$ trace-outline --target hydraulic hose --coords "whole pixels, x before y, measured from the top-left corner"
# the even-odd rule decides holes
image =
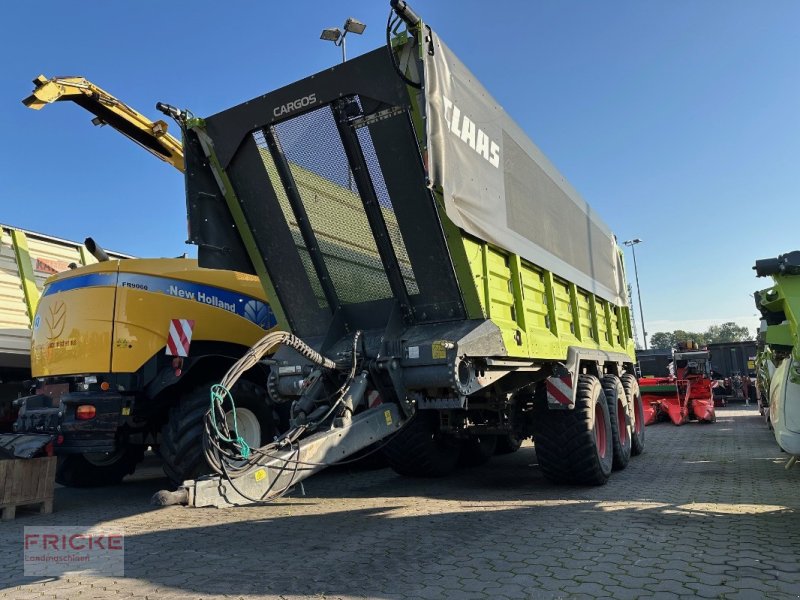
[[[228,390],[238,381],[242,374],[254,366],[268,353],[276,346],[280,344],[287,345],[315,364],[324,368],[332,369],[336,367],[335,363],[317,352],[298,337],[288,332],[272,332],[262,338],[240,359],[230,368],[219,384]]]
[[[340,389],[312,414],[315,418],[286,432],[274,441],[261,448],[250,448],[237,432],[235,403],[230,391],[242,375],[279,344],[289,346],[319,367],[335,370],[336,364],[316,351],[296,336],[287,332],[272,332],[263,337],[229,369],[219,384],[211,387],[211,407],[205,419],[204,451],[207,461],[214,471],[229,480],[242,476],[260,464],[267,455],[281,447],[293,446],[300,437],[310,429],[312,430],[328,418],[341,403],[355,376],[357,343],[361,332],[353,337],[353,364],[346,380]],[[233,427],[229,427],[223,405],[230,398]]]

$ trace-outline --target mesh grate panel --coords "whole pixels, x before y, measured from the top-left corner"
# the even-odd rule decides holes
[[[381,210],[408,293],[412,295],[418,294],[419,290],[409,257],[387,188],[384,179],[373,143],[369,131],[365,126],[357,130],[357,134],[370,176]]]
[[[393,295],[359,196],[355,191],[355,185],[330,106],[325,106],[276,125],[275,132],[289,163],[311,225],[317,239],[339,300],[346,304],[389,298]]]
[[[328,308],[328,304],[312,263],[310,255],[299,229],[296,218],[292,209],[285,191],[280,182],[280,177],[262,131],[256,131],[253,136],[275,192],[281,209],[288,225],[294,242],[320,308]]]

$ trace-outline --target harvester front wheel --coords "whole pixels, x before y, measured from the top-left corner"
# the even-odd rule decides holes
[[[434,410],[418,410],[410,422],[401,429],[383,450],[389,464],[396,473],[412,477],[441,477],[453,471],[458,463],[461,452],[461,442],[453,436],[440,432],[439,413]]]
[[[550,410],[545,408],[537,412],[534,430],[534,443],[539,465],[546,478],[557,483],[574,483],[588,485],[601,485],[606,483],[612,471],[613,461],[611,422],[606,399],[600,380],[591,375],[583,374],[579,378],[575,400],[575,407],[571,410]]]
[[[523,439],[515,434],[511,433],[509,434],[501,435],[497,436],[495,454],[501,455],[514,453],[520,449]]]
[[[127,475],[132,474],[144,456],[145,446],[123,446],[114,453],[102,454],[96,453],[88,454],[76,454],[61,456],[58,460],[55,479],[57,483],[70,487],[95,487],[118,484]]]
[[[185,480],[193,479],[212,471],[204,456],[203,437],[205,435],[204,418],[210,407],[210,392],[212,383],[206,383],[184,394],[170,410],[168,421],[162,430],[162,441],[160,449],[164,473],[178,486]],[[267,443],[273,439],[277,432],[271,406],[267,400],[267,394],[265,389],[249,381],[241,380],[230,390],[235,403],[239,433],[251,447],[258,447]]]
[[[463,441],[461,450],[460,463],[464,466],[479,466],[488,462],[496,452],[497,444],[497,435],[482,435],[471,437]]]
[[[624,374],[621,379],[622,383],[630,408],[632,418],[631,437],[631,456],[637,456],[643,452],[645,447],[645,420],[642,400],[638,382],[635,376],[631,374]]]
[[[621,381],[616,375],[606,375],[602,380],[602,384],[608,405],[611,423],[613,455],[613,470],[622,470],[628,465],[631,455],[631,446],[632,420],[627,396]]]

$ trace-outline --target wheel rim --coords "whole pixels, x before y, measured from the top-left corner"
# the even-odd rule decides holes
[[[120,458],[122,454],[122,450],[119,449],[110,453],[86,453],[83,455],[85,460],[94,466],[101,467],[112,465],[116,463]]]
[[[598,453],[601,458],[605,458],[607,450],[607,435],[605,419],[601,404],[598,401],[595,405],[594,425],[593,432]]]
[[[238,429],[238,435],[252,448],[261,446],[261,427],[257,417],[254,412],[246,408],[236,408],[236,421]],[[231,430],[234,424],[233,411],[226,412],[226,423]]]
[[[628,430],[625,411],[625,405],[621,399],[618,399],[617,404],[617,417],[620,442],[624,445],[628,443]]]

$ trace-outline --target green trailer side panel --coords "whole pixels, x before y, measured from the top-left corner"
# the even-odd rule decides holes
[[[584,322],[578,302],[578,297],[577,286],[571,282],[568,285],[570,307],[573,317],[573,333],[579,341],[585,339],[582,323]]]
[[[463,249],[467,257],[483,311],[501,330],[506,347],[510,356],[554,360],[565,360],[570,345],[628,354],[633,361],[633,344],[627,307],[614,305],[575,285],[517,256],[462,233]]]

